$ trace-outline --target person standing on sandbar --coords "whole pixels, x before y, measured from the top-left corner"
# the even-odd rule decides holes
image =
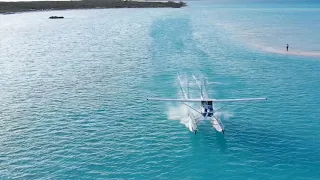
[[[289,47],[288,43],[286,47],[286,48],[288,52]]]

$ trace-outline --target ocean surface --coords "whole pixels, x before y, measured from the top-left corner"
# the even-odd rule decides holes
[[[183,179],[265,179],[286,180],[290,179],[313,180],[320,179],[320,26],[320,2],[272,3],[238,3],[188,2],[189,6],[181,9],[113,9],[50,11],[0,15],[0,179]],[[208,96],[216,99],[227,98],[268,97],[268,101],[249,103],[232,103],[223,109],[220,115],[226,129],[225,136],[215,131],[210,122],[201,122],[197,136],[190,132],[183,123],[185,108],[179,103],[154,102],[146,101],[147,97],[181,98],[177,74],[181,75],[184,80],[190,79],[190,94],[196,98],[199,94],[191,77],[192,73],[206,80]],[[65,19],[53,20],[47,18],[53,15],[65,16]],[[286,43],[290,45],[289,52],[285,51]],[[217,109],[225,104],[216,104]]]

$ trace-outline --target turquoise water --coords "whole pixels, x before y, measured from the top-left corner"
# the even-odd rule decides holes
[[[308,5],[246,4],[218,4],[190,2],[190,6],[182,9],[129,9],[87,10],[26,13],[0,16],[0,88],[0,179],[320,179],[320,130],[320,109],[319,56],[300,56],[266,51],[260,46],[280,49],[289,42],[294,51],[309,52],[319,50],[319,4]],[[148,102],[145,97],[162,97],[175,98],[181,96],[176,73],[185,76],[195,74],[217,84],[208,84],[207,89],[210,98],[268,97],[269,101],[247,104],[232,104],[223,110],[222,118],[226,129],[225,135],[216,132],[210,123],[205,122],[199,125],[199,133],[195,136],[180,122],[181,104]],[[64,20],[49,20],[50,15],[66,16]],[[293,33],[283,33],[282,28],[289,29]],[[197,95],[193,89],[192,95]]]

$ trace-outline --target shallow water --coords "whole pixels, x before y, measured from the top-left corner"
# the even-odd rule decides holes
[[[296,19],[296,12],[281,13],[281,8],[266,7],[248,11],[248,7],[239,7],[234,11],[234,5],[215,6],[192,2],[189,7],[178,9],[128,9],[86,10],[27,13],[0,16],[0,49],[0,179],[214,179],[319,179],[320,149],[319,114],[319,70],[320,66],[318,57],[298,56],[265,52],[251,45],[258,44],[269,46],[295,41],[290,35],[282,39],[275,37],[277,26],[287,23],[294,26],[294,32],[309,31],[315,35],[295,34],[297,38],[304,39],[312,46],[298,46],[297,51],[311,51],[320,47],[317,43],[318,25],[308,26],[288,22],[287,18]],[[162,97],[175,98],[181,96],[177,78],[178,73],[184,76],[194,74],[204,77],[209,82],[221,82],[207,86],[208,96],[216,98],[268,97],[268,101],[249,104],[231,104],[223,111],[226,134],[217,133],[209,123],[205,122],[199,126],[199,132],[195,137],[180,121],[180,104],[151,102],[146,101],[146,97]],[[273,24],[267,36],[261,36],[266,29],[252,13],[259,13],[264,22]],[[278,23],[269,22],[273,14],[281,14]],[[53,14],[64,16],[63,20],[46,19]],[[300,11],[311,13],[319,10],[301,7]],[[190,92],[195,98],[198,94],[194,87]],[[224,26],[232,23],[234,27]],[[304,22],[303,16],[299,21]]]

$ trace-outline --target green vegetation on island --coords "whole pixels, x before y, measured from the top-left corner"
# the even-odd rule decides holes
[[[126,1],[118,0],[85,0],[81,1],[31,1],[25,2],[27,1],[21,2],[0,2],[0,13],[4,14],[8,13],[21,12],[35,11],[50,10],[56,10],[77,9],[82,9],[115,8],[179,8],[187,5],[186,3],[179,1],[181,2],[166,1],[168,2],[142,1],[132,1],[124,0]]]

